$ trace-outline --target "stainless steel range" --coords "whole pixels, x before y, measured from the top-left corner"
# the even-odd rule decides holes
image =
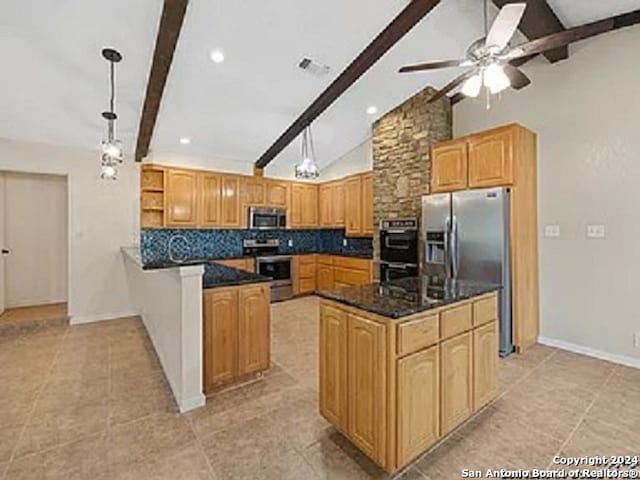
[[[292,262],[292,255],[278,255],[279,239],[256,240],[252,239],[243,241],[243,255],[247,255],[255,256],[255,273],[272,278],[271,287],[271,298],[272,302],[288,299],[293,297],[292,270],[291,266]]]

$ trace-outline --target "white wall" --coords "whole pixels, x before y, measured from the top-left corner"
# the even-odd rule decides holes
[[[465,100],[454,108],[454,133],[458,136],[508,122],[519,122],[539,134],[539,212],[541,236],[546,224],[561,225],[560,238],[540,238],[541,335],[550,339],[624,357],[640,365],[640,349],[634,346],[634,332],[640,332],[640,213],[638,198],[640,179],[640,96],[637,92],[640,81],[640,64],[637,60],[640,41],[640,27],[633,27],[588,40],[572,47],[570,59],[552,66],[539,59],[523,69],[532,79],[532,85],[519,92],[509,91],[487,111],[480,101]],[[607,237],[601,240],[585,239],[586,224],[605,224]]]
[[[344,177],[353,174],[373,170],[372,139],[368,139],[328,165],[321,169],[321,181],[325,181]]]
[[[63,175],[68,177],[68,203],[69,241],[68,276],[69,290],[68,307],[73,323],[125,316],[137,313],[131,304],[120,247],[138,242],[139,208],[139,169],[129,158],[120,169],[120,175],[118,181],[107,181],[99,179],[99,153],[95,151],[0,139],[0,171],[8,171]]]
[[[5,178],[5,196],[0,205],[5,211],[5,245],[11,249],[11,255],[6,257],[5,290],[6,294],[6,307],[12,307],[67,302],[67,185],[65,176],[10,173],[2,174]]]
[[[217,158],[179,154],[180,153],[152,153],[145,159],[144,163],[152,163],[177,167],[211,170],[222,172],[251,175],[253,174],[253,165],[252,161],[243,161],[231,159]]]

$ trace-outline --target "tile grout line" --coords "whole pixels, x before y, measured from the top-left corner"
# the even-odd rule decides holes
[[[585,410],[583,414],[579,419],[576,424],[576,425],[568,435],[566,439],[559,448],[555,456],[560,455],[563,450],[568,444],[584,421],[588,415],[598,399],[603,393],[606,386],[614,375],[616,371],[619,367],[614,364],[613,368],[607,377],[602,384],[602,387],[594,397]],[[547,468],[550,469],[553,465],[553,458]]]
[[[54,368],[59,358],[62,348],[62,346],[69,332],[69,327],[67,326],[63,335],[59,342],[53,360],[50,365],[45,378],[38,389],[28,413],[23,426],[12,450],[8,461],[4,469],[4,472],[1,478],[5,479],[11,465],[14,460],[17,450],[35,411],[37,403],[46,386],[49,382]]]

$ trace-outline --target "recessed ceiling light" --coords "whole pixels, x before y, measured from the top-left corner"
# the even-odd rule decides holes
[[[221,50],[215,49],[217,50],[212,50],[210,54],[210,59],[215,63],[221,63],[225,60],[225,56],[223,52]]]
[[[181,137],[179,141],[180,141],[181,144],[186,145],[190,144],[191,143],[191,139],[187,137]]]
[[[366,113],[370,115],[375,115],[378,111],[377,107],[375,106],[370,106],[366,109]]]

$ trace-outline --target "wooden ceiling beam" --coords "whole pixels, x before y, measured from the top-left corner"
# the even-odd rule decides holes
[[[280,136],[262,155],[255,163],[256,168],[263,168],[267,165],[303,131],[305,127],[313,121],[333,103],[391,48],[438,4],[441,0],[412,0],[403,10],[348,66]]]
[[[519,26],[519,30],[530,40],[532,40],[565,30],[564,26],[547,2],[546,0],[518,0],[527,4],[524,14]],[[544,52],[543,55],[552,63],[569,58],[569,51],[567,46]],[[513,0],[493,0],[493,2],[498,8],[502,8],[506,4],[515,2]]]
[[[163,8],[158,30],[153,58],[147,85],[145,98],[139,125],[135,155],[135,161],[140,162],[148,153],[163,94],[188,5],[189,0],[164,0]]]

